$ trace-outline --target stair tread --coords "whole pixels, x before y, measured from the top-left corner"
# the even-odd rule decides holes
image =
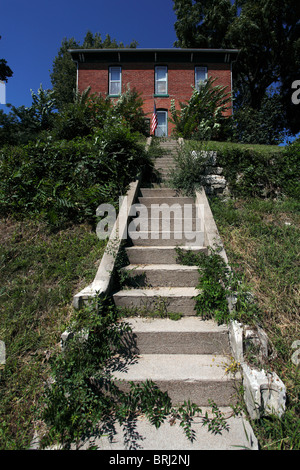
[[[137,270],[141,269],[148,270],[160,270],[181,271],[195,271],[199,269],[199,267],[195,265],[195,266],[184,265],[172,264],[153,264],[142,263],[138,264],[131,264],[124,267],[122,268],[125,270],[131,270],[135,269]]]
[[[199,290],[193,287],[156,287],[154,288],[149,288],[127,289],[121,290],[115,293],[114,296],[130,297],[149,296],[149,297],[156,296],[179,297],[185,296],[188,297],[193,297],[199,293]]]
[[[229,364],[229,360],[225,355],[189,354],[144,354],[140,355],[122,370],[112,372],[115,378],[131,381],[138,381],[147,379],[162,382],[172,381],[176,382],[180,381],[187,382],[199,381],[203,382],[208,381],[212,382],[217,381],[227,382],[233,380],[230,375],[225,373],[225,367]]]
[[[204,320],[198,317],[183,317],[180,319],[175,321],[169,318],[134,317],[129,317],[122,320],[130,325],[133,332],[158,332],[156,333],[165,332],[197,332],[228,333],[228,327],[225,325],[219,325],[213,320]]]

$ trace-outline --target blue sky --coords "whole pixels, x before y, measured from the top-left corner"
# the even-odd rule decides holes
[[[128,44],[133,40],[138,41],[138,47],[172,47],[176,37],[174,26],[176,20],[172,0],[53,0],[12,0],[2,1],[0,11],[0,58],[4,58],[14,73],[6,85],[6,102],[18,107],[22,105],[30,106],[32,102],[30,89],[37,91],[41,83],[44,89],[51,88],[50,74],[52,70],[53,60],[57,54],[64,37],[76,39],[81,44],[87,31],[99,32],[104,40],[106,34],[110,35],[112,39]],[[0,109],[7,109],[4,105],[0,105]]]

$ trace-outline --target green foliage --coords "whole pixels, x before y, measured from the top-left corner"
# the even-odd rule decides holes
[[[293,198],[300,199],[300,190],[299,169],[300,147],[300,138],[299,138],[285,148],[282,154],[281,165],[281,171],[279,177],[279,184],[282,189],[282,192],[288,196]]]
[[[129,431],[125,438],[127,442],[135,438],[130,435],[139,415],[145,416],[156,429],[169,417],[172,424],[178,419],[187,438],[193,442],[196,433],[192,430],[193,417],[202,413],[201,409],[193,403],[185,402],[180,407],[174,407],[167,392],[163,392],[150,380],[140,383],[129,383],[129,391],[124,391],[113,378],[113,373],[116,368],[127,367],[135,357],[131,355],[128,334],[131,330],[128,324],[120,320],[110,299],[100,297],[79,311],[71,323],[72,335],[67,341],[61,354],[57,355],[52,362],[52,382],[45,392],[45,405],[42,416],[47,426],[47,432],[43,440],[42,446],[57,443],[65,449],[75,445],[78,449],[89,437],[95,438],[113,431],[116,422]],[[203,416],[203,425],[208,425],[211,432],[221,432],[227,425],[221,412],[215,413],[216,405],[212,404],[215,416],[209,420],[207,414]]]
[[[129,84],[126,89],[120,96],[113,106],[114,112],[118,115],[122,116],[130,127],[134,132],[139,132],[144,135],[148,134],[147,133],[145,115],[142,108],[143,102],[141,95],[135,89],[131,90]]]
[[[299,222],[300,208],[299,199],[288,197],[273,199],[245,198],[237,197],[225,200],[218,198],[211,199],[211,208],[226,249],[230,264],[238,272],[243,273],[245,283],[251,284],[251,290],[261,313],[258,324],[267,332],[273,353],[265,367],[275,371],[285,384],[287,392],[286,411],[280,418],[275,416],[263,417],[259,420],[251,423],[262,450],[296,450],[300,448],[299,437],[300,412],[299,405],[299,367],[291,361],[295,350],[292,346],[294,342],[299,339],[297,328],[299,321],[299,298],[298,291],[300,279],[298,258],[299,250]]]
[[[219,254],[219,248],[211,248],[208,255],[201,252],[196,254],[191,251],[183,251],[180,247],[176,248],[178,262],[185,265],[199,266],[199,280],[196,287],[200,291],[195,298],[196,302],[195,308],[196,314],[200,316],[204,319],[215,319],[218,324],[227,324],[230,320],[235,319],[249,323],[252,323],[259,318],[260,312],[258,308],[247,291],[245,286],[239,278],[239,276],[230,269],[224,260]],[[233,306],[233,308],[229,307],[230,302]]]
[[[0,147],[6,144],[15,145],[25,144],[36,139],[41,136],[43,131],[50,130],[52,126],[54,117],[55,102],[53,92],[50,90],[44,90],[41,83],[40,87],[36,93],[31,90],[32,99],[33,101],[31,107],[20,106],[19,108],[9,105],[8,106],[12,110],[7,114],[2,110],[0,110]]]
[[[174,188],[181,191],[188,196],[193,196],[196,190],[200,188],[203,185],[206,167],[209,162],[210,157],[205,153],[205,144],[201,144],[193,141],[186,141],[178,150],[176,155],[174,155],[175,167],[174,169],[170,171],[170,185]]]
[[[248,106],[254,110],[262,109],[262,103],[269,87],[274,83],[280,83],[280,95],[286,127],[295,135],[300,129],[299,106],[291,105],[291,83],[299,78],[299,24],[300,8],[298,0],[289,0],[282,2],[275,0],[267,0],[263,3],[259,0],[245,0],[241,1],[219,0],[208,1],[204,0],[174,0],[174,8],[177,18],[175,29],[177,36],[176,46],[194,48],[236,48],[240,51],[236,62],[233,63],[233,83],[237,108]]]
[[[238,144],[226,142],[186,142],[182,145],[174,159],[176,164],[175,170],[171,172],[171,183],[173,187],[181,190],[190,195],[203,184],[206,167],[211,165],[210,152],[217,152],[217,166],[223,167],[223,173],[228,183],[231,193],[235,196],[275,197],[284,196],[291,196],[299,199],[299,189],[298,166],[300,151],[298,139],[286,147]]]
[[[68,39],[64,38],[62,41],[61,46],[56,57],[53,61],[52,71],[50,75],[52,87],[54,92],[58,110],[61,110],[62,106],[73,101],[76,88],[76,64],[72,60],[70,54],[68,53],[68,49],[74,49],[80,47],[78,42],[73,38]]]
[[[69,140],[75,139],[77,137],[83,137],[89,135],[92,131],[94,121],[93,120],[93,108],[89,106],[89,89],[81,94],[75,92],[73,102],[64,104],[60,112],[56,116],[53,125],[52,135],[58,140],[64,139]]]
[[[0,227],[1,239],[0,252],[1,300],[0,311],[1,315],[0,336],[6,347],[6,364],[0,367],[0,420],[1,424],[0,435],[0,450],[24,450],[29,447],[35,429],[37,408],[43,405],[42,397],[44,384],[47,379],[49,366],[49,357],[54,353],[70,314],[70,304],[75,289],[92,281],[94,276],[95,264],[104,251],[105,242],[99,240],[94,231],[88,224],[72,225],[54,233],[46,224],[28,219],[19,221],[9,218],[1,221]]]
[[[236,5],[227,0],[194,1],[188,0],[174,0],[174,8],[177,19],[174,26],[178,40],[174,43],[175,47],[184,47],[191,48],[195,47],[206,48],[224,48],[228,47],[227,38],[227,33],[228,29],[236,15]]]
[[[181,110],[176,110],[173,100],[170,110],[171,116],[170,120],[174,123],[176,127],[175,131],[177,136],[189,139],[191,138],[199,140],[214,140],[223,139],[224,131],[226,127],[228,118],[224,117],[224,112],[229,108],[231,99],[229,93],[226,92],[226,87],[213,84],[217,80],[210,77],[205,83],[201,84],[199,90],[193,87],[193,92],[191,97],[187,103],[180,103]]]
[[[242,143],[277,145],[283,141],[285,137],[285,128],[284,111],[280,96],[277,94],[271,95],[267,95],[263,98],[260,109],[254,109],[246,105],[236,110],[233,119],[233,133],[232,137],[234,141]]]
[[[1,58],[0,61],[0,80],[3,81],[7,81],[8,78],[12,77],[13,73],[11,69],[7,64],[7,62],[5,59]],[[0,35],[0,39],[1,41],[1,37]]]
[[[62,107],[61,111],[56,117],[54,121],[52,135],[57,139],[65,139],[70,140],[79,136],[85,136],[91,134],[97,129],[107,127],[116,121],[123,120],[132,132],[139,132],[146,135],[145,115],[142,109],[143,102],[139,94],[128,86],[116,101],[112,101],[108,96],[103,97],[101,94],[90,94],[90,88],[86,89],[82,94],[76,92],[73,103],[67,103]]]
[[[119,196],[125,192],[127,186],[136,175],[140,168],[148,162],[144,147],[138,143],[139,136],[132,133],[122,120],[116,120],[113,125],[99,130],[92,136],[70,140],[54,141],[50,139],[18,147],[2,147],[0,155],[0,195],[1,213],[6,214],[15,214],[18,218],[29,214],[44,217],[51,224],[58,225],[66,221],[81,221],[89,219],[94,220],[96,208],[101,202],[116,204]]]
[[[218,164],[224,168],[224,173],[233,194],[244,196],[275,197],[279,195],[291,195],[295,197],[299,197],[298,163],[299,159],[299,139],[286,148],[278,149],[271,147],[268,153],[263,148],[252,146],[239,146],[223,145],[218,152]]]
[[[86,35],[81,46],[74,38],[64,38],[60,48],[56,57],[54,57],[52,71],[50,77],[57,105],[59,112],[67,104],[73,102],[76,88],[76,64],[74,63],[68,50],[80,48],[84,49],[97,48],[124,48],[124,44],[122,42],[118,43],[115,39],[113,39],[107,34],[103,41],[99,32],[94,34],[90,31],[87,31]],[[134,48],[138,45],[136,41],[132,41],[127,47]]]

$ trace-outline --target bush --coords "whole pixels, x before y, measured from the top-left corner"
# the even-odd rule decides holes
[[[171,117],[170,121],[175,124],[176,128],[175,132],[177,136],[188,139],[205,140],[223,140],[225,131],[230,120],[229,118],[224,116],[224,112],[229,109],[231,99],[230,94],[225,91],[226,87],[214,85],[215,79],[210,78],[202,84],[199,89],[193,88],[193,92],[191,97],[187,103],[180,103],[181,110],[176,110],[174,100],[173,101],[170,109]]]
[[[298,172],[299,150],[299,139],[287,148],[281,148],[273,146],[267,147],[267,146],[223,144],[209,144],[208,148],[216,150],[218,155],[217,160],[218,166],[224,167],[224,174],[229,184],[230,189],[233,194],[242,196],[273,197],[280,195],[286,195],[295,197],[299,197],[299,178],[297,179]]]
[[[131,130],[133,132],[139,132],[146,135],[146,125],[145,116],[142,107],[143,102],[138,93],[128,87],[126,91],[114,102],[108,97],[104,97],[100,94],[89,94],[90,90],[89,88],[81,94],[77,93],[73,103],[69,103],[64,106],[61,111],[55,118],[52,136],[57,139],[65,139],[70,140],[79,136],[86,136],[93,133],[96,129],[101,129],[108,124],[111,125],[117,119],[122,119]]]
[[[233,117],[233,140],[242,143],[260,144],[269,145],[277,145],[284,141],[286,124],[284,116],[285,115],[280,96],[277,93],[272,95],[266,95],[262,102],[260,109],[254,109],[249,106],[244,106],[236,110]]]
[[[209,157],[206,156],[205,150],[205,146],[197,142],[189,141],[184,143],[178,150],[176,155],[174,155],[175,167],[170,173],[170,185],[174,188],[181,191],[185,194],[191,196],[193,195],[196,189],[203,185],[205,172],[205,167],[208,163]]]
[[[300,138],[299,138],[291,144],[283,151],[281,161],[281,171],[278,179],[283,192],[288,196],[300,199],[300,189],[299,170],[300,148]]]
[[[286,148],[273,146],[245,145],[230,143],[208,142],[203,143],[194,141],[185,142],[180,148],[174,159],[176,164],[175,169],[170,173],[172,187],[182,191],[187,194],[193,194],[196,189],[203,185],[207,166],[212,166],[211,155],[212,150],[217,153],[217,167],[223,167],[223,173],[228,183],[231,193],[236,196],[274,197],[282,195],[300,198],[300,187],[298,166],[300,151],[300,138]]]
[[[2,147],[0,154],[0,206],[3,214],[12,214],[18,217],[28,214],[40,215],[51,223],[56,225],[68,220],[81,221],[94,218],[96,207],[103,202],[117,204],[118,197],[126,191],[127,186],[136,175],[142,165],[147,164],[148,160],[143,146],[138,143],[139,134],[133,134],[127,126],[120,120],[115,120],[114,124],[98,130],[93,136],[81,137],[68,141],[64,140],[55,141],[50,138],[45,142],[40,141],[19,147]]]

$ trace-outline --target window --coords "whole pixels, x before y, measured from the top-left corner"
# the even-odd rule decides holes
[[[157,113],[157,127],[155,133],[156,136],[159,137],[164,137],[168,136],[168,115],[167,111],[163,110],[158,110]]]
[[[195,67],[195,86],[199,91],[199,87],[200,83],[203,83],[206,79],[207,81],[207,67]]]
[[[155,94],[160,95],[165,95],[168,93],[167,72],[167,67],[165,66],[157,66],[155,69]]]
[[[121,67],[110,67],[109,70],[109,95],[113,96],[117,96],[121,94]]]

